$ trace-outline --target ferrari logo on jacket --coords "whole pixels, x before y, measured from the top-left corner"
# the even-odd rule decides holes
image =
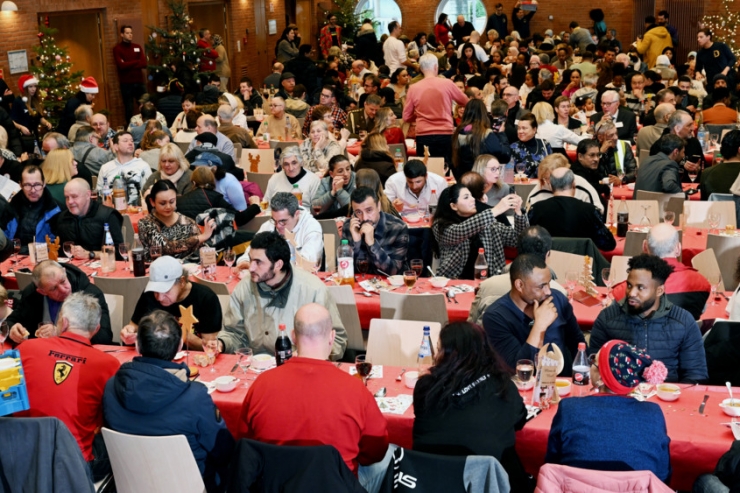
[[[59,385],[65,381],[70,374],[74,366],[70,363],[65,361],[57,361],[54,368],[54,373],[53,377],[56,384]]]

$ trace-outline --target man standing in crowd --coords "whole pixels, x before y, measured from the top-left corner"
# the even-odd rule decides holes
[[[656,19],[656,25],[661,26],[666,28],[670,34],[673,46],[675,49],[678,45],[678,29],[674,26],[669,24],[669,12],[666,10],[662,10],[657,13]]]
[[[75,293],[67,297],[59,310],[55,333],[45,338],[38,338],[24,342],[18,346],[27,384],[30,409],[19,414],[28,417],[55,417],[61,420],[75,437],[94,480],[102,479],[110,470],[102,441],[99,431],[103,424],[103,395],[106,383],[116,372],[120,365],[115,357],[92,347],[91,339],[99,332],[102,310],[95,297],[82,293]]]
[[[491,343],[509,367],[515,368],[518,359],[529,359],[534,361],[541,348],[549,343],[555,343],[563,352],[565,361],[571,361],[577,352],[578,343],[585,341],[568,298],[560,292],[550,289],[551,273],[544,260],[539,255],[525,254],[516,257],[510,267],[511,291],[490,305],[483,316],[483,325]],[[567,365],[566,375],[570,373],[570,369]]]
[[[420,69],[424,76],[422,80],[410,86],[407,91],[407,97],[403,112],[403,122],[416,122],[416,148],[422,153],[427,145],[430,157],[443,157],[448,168],[452,161],[450,140],[454,130],[454,124],[450,110],[454,101],[461,106],[467,104],[468,98],[448,79],[438,77],[438,60],[435,55],[428,53],[420,57]]]
[[[124,103],[126,123],[130,121],[134,114],[134,100],[138,100],[146,91],[142,69],[147,68],[147,62],[144,50],[141,46],[132,42],[133,36],[133,28],[129,25],[123,25],[120,29],[121,42],[116,45],[113,49],[114,59],[117,67],[121,94]]]
[[[408,60],[404,43],[399,39],[402,33],[402,25],[397,21],[392,21],[388,26],[389,36],[383,45],[383,51],[386,65],[389,67],[391,75],[400,67],[405,66],[411,68],[418,68],[414,63]]]
[[[716,75],[721,74],[727,77],[728,87],[733,88],[736,74],[735,69],[736,60],[735,56],[727,45],[723,43],[713,41],[713,33],[706,28],[699,31],[697,38],[700,48],[697,53],[695,68],[695,72],[697,75],[704,71],[708,81],[713,81]],[[706,91],[713,93],[713,87],[709,84]]]
[[[484,32],[487,33],[492,29],[496,30],[500,38],[505,38],[508,34],[508,18],[504,11],[503,4],[500,2],[495,5],[495,12],[488,19]]]
[[[293,332],[297,353],[283,365],[267,373],[252,384],[242,406],[239,436],[277,445],[332,445],[337,449],[350,470],[356,474],[360,465],[368,465],[380,461],[385,455],[388,445],[388,435],[385,420],[372,396],[358,379],[352,377],[329,361],[334,343],[333,317],[322,304],[311,303],[302,307],[296,312]]]
[[[352,218],[344,223],[342,238],[349,240],[349,244],[352,249],[355,263],[362,259],[366,259],[369,265],[368,272],[373,274],[382,271],[390,275],[402,273],[409,243],[409,237],[408,228],[404,222],[392,215],[381,211],[379,200],[375,191],[367,187],[358,187],[351,193],[351,203],[354,213]]]
[[[522,1],[518,0],[513,9],[512,24],[513,22],[513,30],[518,32],[522,39],[526,39],[530,37],[530,22],[536,12],[537,1],[533,0],[530,4],[530,7],[534,6],[535,8],[528,13],[521,9]]]
[[[293,267],[290,262],[291,253],[287,241],[276,232],[263,232],[255,235],[250,246],[250,277],[241,280],[232,293],[230,309],[227,313],[225,327],[218,337],[220,351],[231,353],[242,347],[250,347],[256,352],[274,354],[279,326],[284,323],[289,334],[293,328],[294,318],[299,308],[307,304],[316,303],[324,306],[330,314],[332,327],[335,333],[328,356],[333,360],[341,359],[347,343],[347,337],[335,302],[324,283],[317,277],[306,271]]]
[[[218,58],[218,54],[212,46],[212,35],[209,29],[201,28],[198,33],[199,39],[197,43],[197,48],[205,51],[201,57],[200,66],[200,72],[212,72],[216,70],[216,59]]]
[[[119,176],[123,179],[125,184],[128,204],[139,206],[144,205],[141,197],[142,187],[152,172],[150,165],[140,158],[134,156],[135,144],[130,132],[119,132],[113,138],[114,149],[116,153],[116,159],[105,164],[101,167],[97,182],[97,191],[101,193],[106,179],[108,186],[112,186],[115,178]]]
[[[668,371],[667,382],[702,382],[708,378],[705,354],[701,334],[697,325],[690,313],[669,301],[665,295],[666,289],[666,281],[674,270],[665,260],[653,255],[641,254],[630,259],[626,289],[626,299],[619,303],[615,302],[600,312],[594,323],[590,339],[589,352],[596,352],[607,342],[615,339],[624,341],[643,349],[650,348],[651,357],[664,363]]]
[[[678,258],[681,254],[682,248],[678,232],[671,224],[662,223],[652,227],[643,243],[643,251],[648,254],[656,256],[664,260],[673,270],[665,282],[665,293],[668,301],[688,311],[695,320],[699,320],[704,310],[711,288],[706,278],[694,269],[683,264]],[[624,299],[627,292],[627,282],[623,281],[613,287],[612,292],[613,298],[618,302]]]
[[[109,344],[112,340],[111,324],[108,308],[102,291],[91,283],[87,275],[78,268],[68,263],[62,265],[55,261],[45,260],[36,265],[33,270],[33,282],[21,291],[21,299],[6,320],[10,328],[9,338],[17,344],[28,338],[49,337],[55,335],[55,325],[59,320],[59,315],[62,304],[72,293],[82,292],[96,298],[101,308],[100,330],[91,339],[93,344]]]

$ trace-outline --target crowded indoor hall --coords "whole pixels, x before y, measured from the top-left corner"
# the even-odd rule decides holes
[[[370,492],[731,492],[740,478],[740,215],[740,17],[730,0],[701,1],[678,10],[676,2],[611,0],[605,4],[510,0],[307,2],[163,2],[47,4],[34,0],[5,0],[0,15],[0,62],[0,492],[150,492],[325,491]]]

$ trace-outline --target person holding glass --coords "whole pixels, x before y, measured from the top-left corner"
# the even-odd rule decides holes
[[[517,135],[520,141],[511,144],[511,154],[516,163],[524,163],[526,166],[526,175],[533,179],[537,176],[537,168],[544,157],[552,153],[552,149],[549,143],[543,139],[536,137],[538,126],[536,117],[531,113],[521,117],[517,124]]]
[[[504,362],[493,348],[482,328],[468,322],[450,323],[440,331],[436,361],[427,374],[421,375],[413,391],[415,416],[413,428],[413,449],[422,452],[445,455],[483,455],[495,457],[508,473],[512,492],[532,492],[536,482],[526,473],[515,449],[515,432],[525,425],[527,413],[522,398],[511,379]]]
[[[177,190],[174,184],[168,180],[162,180],[154,184],[147,199],[151,212],[139,221],[139,237],[144,247],[146,260],[151,261],[150,246],[160,246],[164,255],[170,255],[178,258],[197,257],[199,248],[211,237],[216,226],[215,219],[207,219],[202,233],[194,220],[177,212]]]
[[[477,214],[475,199],[467,188],[457,184],[444,190],[440,196],[437,209],[433,218],[432,231],[433,235],[432,248],[434,252],[441,259],[436,275],[457,279],[474,279],[475,263],[480,248],[483,248],[490,275],[497,275],[502,273],[505,266],[504,246],[516,247],[518,236],[529,226],[527,218],[522,211],[522,199],[514,193],[503,198],[495,207]],[[509,210],[514,210],[514,227],[497,222],[495,218]]]

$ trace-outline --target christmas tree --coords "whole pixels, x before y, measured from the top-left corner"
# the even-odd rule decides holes
[[[364,19],[373,17],[373,11],[368,9],[358,12],[354,11],[357,5],[357,0],[334,0],[333,3],[339,8],[332,13],[337,16],[337,24],[343,28],[342,39],[352,42],[354,39]],[[325,16],[330,12],[326,11]]]
[[[723,9],[722,13],[716,15],[704,16],[701,22],[702,26],[711,30],[713,35],[713,41],[717,41],[725,43],[735,55],[736,57],[740,56],[740,46],[737,41],[737,30],[740,19],[740,11],[737,4],[733,9],[734,0],[722,0],[722,5]]]
[[[205,73],[200,71],[200,62],[205,50],[197,47],[197,34],[191,30],[192,21],[187,12],[187,5],[181,0],[167,0],[167,4],[173,14],[168,18],[168,29],[148,26],[151,31],[147,45],[149,80],[153,80],[158,84],[165,85],[174,78],[178,78],[180,83],[187,88],[191,82],[206,84]]]
[[[43,26],[39,26],[38,36],[40,41],[40,45],[33,48],[36,55],[36,63],[31,66],[30,71],[39,81],[39,89],[47,115],[46,119],[54,125],[58,122],[67,100],[76,94],[83,72],[71,72],[72,64],[66,48],[58,47],[53,36],[58,30]]]

